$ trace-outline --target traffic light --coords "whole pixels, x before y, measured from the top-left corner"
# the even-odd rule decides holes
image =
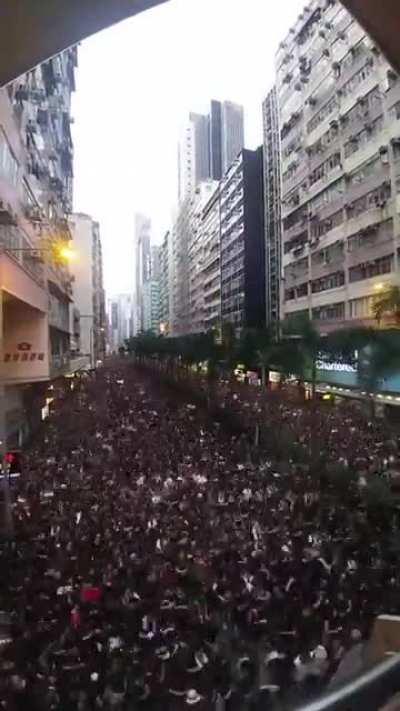
[[[9,474],[10,478],[16,478],[20,476],[22,472],[22,459],[20,451],[11,451],[6,453],[5,458],[9,468]]]

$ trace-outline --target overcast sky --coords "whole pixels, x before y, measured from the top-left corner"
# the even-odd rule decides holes
[[[243,104],[245,109],[246,148],[255,148],[262,143],[261,102],[274,82],[274,56],[277,48],[304,5],[305,0],[171,0],[166,4],[130,19],[87,40],[80,46],[77,76],[77,90],[73,100],[75,156],[75,210],[88,213],[100,222],[104,254],[105,284],[109,295],[133,290],[133,229],[135,212],[145,213],[152,219],[154,241],[159,243],[170,226],[177,195],[177,144],[180,130],[189,111],[207,112],[210,99],[230,100]]]

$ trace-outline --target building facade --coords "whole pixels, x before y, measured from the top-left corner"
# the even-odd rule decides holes
[[[184,128],[178,147],[178,198],[180,203],[195,190],[197,185],[202,181],[208,178],[210,169],[209,164],[209,117],[201,114],[190,113],[188,122]]]
[[[41,407],[49,380],[63,376],[70,368],[70,310],[72,302],[71,276],[60,251],[72,239],[66,218],[72,204],[72,172],[73,148],[70,127],[71,94],[75,87],[74,74],[77,61],[77,49],[70,49],[37,67],[0,92],[0,307],[2,312],[0,340],[1,344],[0,371],[1,387],[0,440],[18,443],[40,417]]]
[[[179,158],[178,163],[179,203],[186,197],[194,192],[201,182],[212,180],[220,180],[230,165],[237,156],[244,146],[244,111],[242,106],[228,101],[220,102],[212,99],[209,115],[190,113],[189,121],[184,130],[179,145],[178,154]]]
[[[74,281],[74,306],[79,312],[80,329],[79,352],[75,355],[88,357],[91,366],[95,367],[98,361],[104,361],[105,351],[106,323],[105,308],[105,295],[103,283],[103,271],[102,250],[98,223],[89,216],[82,213],[74,213],[70,219],[70,225],[74,240],[74,244],[79,255],[73,267]]]
[[[280,161],[280,139],[278,106],[276,89],[274,86],[263,103],[263,140],[264,174],[265,241],[266,271],[266,323],[271,326],[279,321],[280,315],[280,284],[281,262],[281,184]]]
[[[398,208],[400,141],[400,81],[363,30],[339,3],[314,0],[306,8],[280,47],[277,56],[277,85],[279,105],[282,171],[282,258],[283,278],[281,292],[282,315],[286,318],[299,313],[308,314],[323,332],[343,325],[374,325],[372,309],[375,295],[388,284],[394,283],[398,270],[400,225]]]
[[[220,332],[221,322],[221,282],[220,259],[220,203],[219,184],[217,183],[202,210],[201,217],[202,249],[202,262],[200,269],[202,287],[203,309],[203,323],[205,332],[214,329]]]
[[[263,327],[265,323],[265,248],[263,186],[263,151],[261,147],[255,151],[243,150],[226,173],[220,184],[220,259],[221,281],[221,324],[228,322],[232,323],[238,335],[243,329]]]
[[[229,101],[224,101],[221,110],[221,148],[222,170],[222,175],[226,175],[225,174],[244,146],[244,113],[243,106],[237,104]]]
[[[134,320],[135,335],[144,330],[143,297],[143,288],[146,281],[150,278],[151,268],[151,222],[149,218],[138,213],[135,218],[134,250],[135,272],[135,278],[134,297],[136,313]]]
[[[142,295],[143,311],[143,331],[151,331],[157,335],[160,331],[160,256],[161,248],[157,245],[150,245],[150,270],[148,276],[143,285]]]
[[[158,279],[151,278],[144,284],[143,295],[144,314],[143,331],[150,331],[156,335],[160,334],[160,283]]]
[[[164,237],[163,241],[160,248],[160,276],[159,280],[160,288],[160,333],[163,335],[169,335],[171,330],[170,296],[172,287],[171,260],[171,233],[167,232]]]
[[[130,294],[121,294],[108,299],[107,305],[108,335],[108,350],[117,354],[119,347],[125,347],[127,340],[133,337],[134,333],[134,297]]]
[[[221,102],[212,99],[211,103],[209,119],[209,130],[210,170],[210,177],[214,180],[220,180],[222,177],[222,107]]]

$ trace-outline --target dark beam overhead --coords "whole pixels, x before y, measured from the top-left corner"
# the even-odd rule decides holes
[[[396,71],[400,72],[400,0],[341,0],[343,5],[348,9],[370,35],[381,49],[383,53]]]
[[[168,0],[0,0],[0,86],[3,86],[36,65],[87,37],[122,20],[167,1]]]

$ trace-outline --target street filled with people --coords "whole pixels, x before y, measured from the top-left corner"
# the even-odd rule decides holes
[[[394,545],[400,524],[395,510],[389,517],[376,508],[367,507],[363,492],[372,476],[381,479],[398,465],[398,438],[379,424],[350,409],[307,409],[276,398],[251,396],[227,383],[218,390],[221,409],[232,411],[247,424],[264,423],[264,446],[257,455],[248,435],[226,427],[222,417],[214,418],[190,399],[174,392],[144,370],[122,362],[75,381],[74,391],[56,402],[56,408],[25,456],[22,475],[12,482],[14,536],[3,540],[0,551],[0,708],[39,711],[91,711],[97,709],[179,711],[192,706],[200,711],[249,711],[294,708],[345,678],[344,661],[352,654],[351,672],[361,669],[364,644],[378,613],[396,614],[400,610],[398,551]],[[341,465],[340,476],[348,471],[350,483],[340,496],[306,456],[295,456],[296,447],[312,455],[318,442],[318,466]],[[279,432],[292,438],[285,456],[268,437]]]

